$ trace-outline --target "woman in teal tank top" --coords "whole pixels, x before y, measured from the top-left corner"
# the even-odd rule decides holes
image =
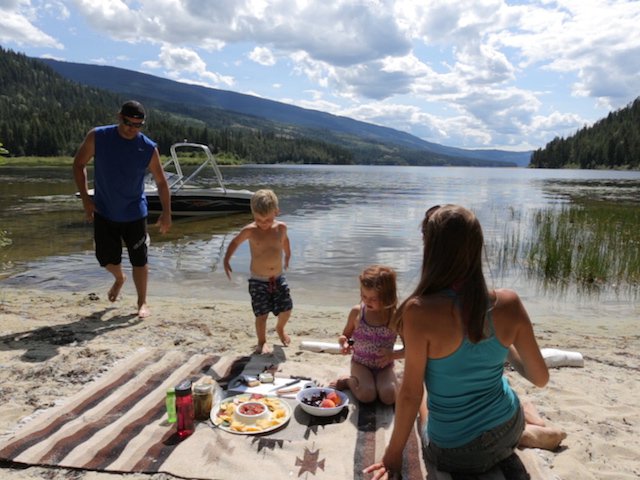
[[[418,413],[427,416],[423,437],[424,456],[444,471],[468,474],[483,473],[510,456],[517,445],[556,448],[565,435],[561,430],[541,425],[525,425],[525,414],[516,395],[503,374],[504,363],[508,360],[516,370],[536,386],[543,387],[548,382],[549,374],[535,337],[530,319],[516,292],[504,289],[489,292],[482,270],[483,234],[478,220],[471,211],[457,205],[446,205],[428,209],[422,224],[424,247],[421,279],[415,290],[400,306],[397,313],[397,323],[405,342],[405,365],[403,379],[397,399],[394,429],[382,461],[367,468],[364,472],[374,472],[373,479],[394,478],[402,469],[402,453]],[[427,409],[423,403],[423,388],[427,390]]]

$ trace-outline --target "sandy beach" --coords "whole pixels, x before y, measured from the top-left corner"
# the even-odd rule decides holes
[[[3,438],[19,426],[20,421],[32,415],[40,415],[107,371],[116,362],[126,358],[139,348],[166,350],[177,349],[197,353],[250,354],[255,344],[253,318],[247,302],[182,298],[150,297],[151,316],[141,322],[136,315],[131,294],[112,304],[106,299],[106,291],[54,292],[2,287],[0,291],[0,315],[2,319],[0,350],[0,397],[4,412],[0,420],[0,434]],[[543,390],[530,386],[515,373],[508,374],[518,394],[533,401],[547,421],[564,429],[569,435],[557,452],[535,450],[559,479],[636,479],[640,477],[640,402],[636,399],[640,388],[640,335],[632,328],[633,318],[622,328],[581,328],[580,322],[562,322],[548,314],[532,317],[540,346],[579,351],[585,359],[584,368],[552,368],[550,384]],[[325,365],[332,371],[348,371],[349,357],[299,350],[300,342],[305,340],[334,341],[341,330],[348,312],[345,307],[307,305],[298,297],[288,329],[293,343],[285,349],[288,363],[297,363],[300,370],[322,378]],[[112,474],[37,467],[22,468],[0,464],[0,476],[4,479],[113,479],[168,479],[170,475]],[[268,325],[269,341],[278,342],[272,317]]]

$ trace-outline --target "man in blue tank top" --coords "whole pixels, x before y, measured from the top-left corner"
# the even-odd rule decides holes
[[[147,171],[151,172],[156,183],[163,211],[156,222],[162,235],[170,229],[171,219],[170,191],[164,173],[156,143],[140,132],[145,122],[145,109],[139,102],[131,100],[123,104],[118,115],[119,124],[97,127],[89,131],[74,157],[73,172],[88,222],[93,222],[96,258],[101,265],[114,276],[114,282],[108,293],[109,300],[115,302],[126,279],[121,265],[123,241],[127,248],[137,294],[138,317],[145,318],[150,314],[146,301],[148,275],[147,252],[149,241],[147,230],[147,203],[144,191],[144,178]],[[86,165],[94,159],[94,192],[89,192]]]

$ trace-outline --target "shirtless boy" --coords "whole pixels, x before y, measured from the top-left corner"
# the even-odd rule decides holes
[[[274,218],[279,214],[278,199],[272,190],[264,189],[256,192],[250,201],[254,221],[244,227],[228,246],[224,260],[225,274],[231,279],[230,259],[236,250],[245,240],[249,241],[251,258],[250,267],[249,292],[251,296],[252,307],[255,317],[255,325],[258,341],[255,352],[261,354],[267,354],[272,351],[266,342],[266,321],[270,312],[277,316],[276,330],[283,345],[288,346],[292,340],[285,332],[285,326],[290,317],[293,306],[288,284],[282,271],[288,269],[291,253],[286,224]]]

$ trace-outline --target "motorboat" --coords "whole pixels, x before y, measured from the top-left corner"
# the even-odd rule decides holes
[[[220,216],[245,212],[250,212],[250,202],[254,192],[245,189],[239,190],[226,188],[220,169],[209,147],[203,144],[187,142],[174,143],[170,148],[170,158],[163,166],[171,193],[172,215],[177,217],[186,216]],[[178,153],[178,149],[186,149],[192,152],[200,150],[204,153],[204,160],[189,176],[185,176],[181,167]],[[147,199],[149,215],[160,215],[162,208],[154,178],[149,174],[146,179],[144,192]],[[197,176],[201,174],[208,166],[213,170],[218,186],[201,185],[194,182]]]
[[[251,212],[250,202],[255,192],[246,189],[238,190],[226,188],[223,179],[220,169],[211,151],[207,145],[185,141],[173,144],[170,148],[170,158],[163,165],[171,194],[172,217],[211,217],[228,215],[238,213]],[[155,216],[163,212],[155,181],[150,173],[145,177],[144,192],[147,200],[149,216]],[[178,152],[179,148],[193,153],[204,154],[203,162],[190,174],[186,177],[180,164]],[[213,170],[218,186],[195,183],[196,177],[202,173],[208,166]],[[88,193],[92,198],[95,190],[89,189]]]

